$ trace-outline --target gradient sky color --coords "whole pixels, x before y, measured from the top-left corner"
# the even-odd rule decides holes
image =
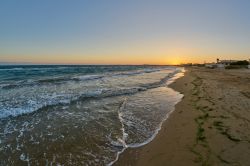
[[[173,64],[191,62],[205,62],[215,61],[216,58],[225,59],[250,59],[250,0],[71,0],[1,0],[0,5],[0,62],[30,63],[45,64],[43,63],[55,64],[59,63],[68,64]]]

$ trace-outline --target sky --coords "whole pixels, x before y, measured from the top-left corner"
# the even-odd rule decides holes
[[[222,59],[250,59],[250,0],[70,0],[2,0],[0,3],[0,63],[23,63],[46,64],[160,64],[199,63],[216,61],[217,58]]]

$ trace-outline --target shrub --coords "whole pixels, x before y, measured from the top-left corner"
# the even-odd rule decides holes
[[[247,68],[247,65],[228,65],[230,66],[226,66],[225,69],[236,69]]]
[[[230,63],[230,65],[249,65],[249,62],[245,60],[243,61],[239,61]]]

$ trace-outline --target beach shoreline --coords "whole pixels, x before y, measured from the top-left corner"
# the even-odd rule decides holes
[[[249,131],[250,117],[248,109],[250,106],[249,93],[250,85],[248,83],[250,79],[250,74],[249,70],[227,70],[198,68],[187,68],[185,75],[168,86],[181,93],[184,94],[183,100],[176,105],[175,109],[167,120],[163,124],[161,129],[153,141],[144,146],[137,148],[128,148],[120,156],[118,160],[114,165],[144,165],[154,165],[158,166],[165,165],[221,165],[232,164],[245,165],[250,162],[249,156],[250,152],[250,135]]]
[[[156,136],[157,136],[161,129],[165,121],[168,119],[172,112],[174,112],[175,108],[175,105],[181,101],[183,96],[182,94],[169,87],[165,86],[163,87],[169,89],[172,91],[176,92],[179,97],[179,100],[178,100],[174,103],[174,107],[167,113],[162,121],[159,125],[159,127],[155,130],[154,134],[145,141],[144,142],[132,145],[133,144],[127,145],[125,143],[124,149],[121,151],[117,153],[115,160],[114,160],[107,165],[108,166],[114,165],[119,159],[120,155],[121,155],[128,149],[133,148],[139,148],[148,144],[152,141],[153,141]],[[170,85],[178,79],[184,76],[185,71],[183,67],[180,71],[179,69],[169,75],[168,76],[169,79],[166,81],[166,85]]]

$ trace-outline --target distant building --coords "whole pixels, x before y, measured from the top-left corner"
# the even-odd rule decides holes
[[[239,60],[221,60],[217,59],[217,64],[222,64],[226,66],[230,65],[231,63],[241,61]]]
[[[226,68],[224,67],[228,65],[227,64],[221,63],[217,63],[216,66],[218,68]]]
[[[243,61],[241,60],[220,60],[218,58],[216,63],[207,63],[203,64],[206,66],[204,67],[211,68],[224,68],[228,66],[232,63],[240,61]],[[248,65],[248,68],[250,68],[250,65]]]
[[[205,67],[210,68],[216,68],[217,67],[216,63],[205,63]]]

